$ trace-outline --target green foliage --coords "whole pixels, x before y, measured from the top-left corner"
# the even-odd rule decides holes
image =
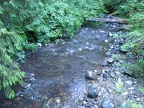
[[[134,101],[130,102],[127,102],[128,104],[127,108],[143,108],[142,105]]]
[[[11,98],[14,97],[14,91],[11,89],[12,85],[18,82],[21,83],[22,81],[22,77],[24,76],[24,72],[19,69],[19,65],[12,58],[16,56],[24,63],[25,54],[24,50],[31,50],[34,52],[35,47],[37,46],[36,42],[47,43],[52,40],[56,40],[56,43],[58,43],[60,38],[67,37],[72,37],[74,34],[81,26],[86,20],[84,19],[91,17],[100,17],[106,12],[104,5],[106,6],[109,11],[117,13],[124,15],[129,18],[129,20],[133,26],[132,30],[127,36],[127,43],[123,47],[129,48],[129,52],[135,54],[137,57],[137,65],[135,62],[133,67],[136,66],[136,72],[143,69],[144,60],[143,62],[144,56],[143,50],[144,44],[144,38],[143,34],[144,30],[144,11],[143,13],[144,8],[142,0],[123,0],[125,1],[117,0],[88,0],[71,0],[73,1],[65,0],[1,0],[0,3],[0,56],[0,89],[3,89],[7,98]]]
[[[112,58],[115,60],[119,60],[121,57],[121,55],[119,54],[116,54],[112,55]]]
[[[13,98],[14,96],[14,91],[11,89],[12,85],[16,83],[17,82],[21,83],[22,81],[22,77],[24,76],[24,72],[21,72],[19,68],[18,64],[13,61],[10,55],[12,55],[16,52],[14,51],[18,51],[22,50],[22,42],[21,38],[19,38],[18,34],[17,34],[13,31],[7,31],[7,29],[2,26],[2,22],[1,24],[0,33],[0,56],[1,54],[0,59],[0,89],[3,89],[5,93],[7,98]]]
[[[144,6],[144,1],[142,0],[128,0],[124,3],[122,4],[124,5],[120,5],[119,8],[119,9],[121,13],[120,14],[127,17],[131,17],[136,14],[139,14],[144,15],[142,14],[143,12],[144,7],[143,4]]]
[[[144,87],[139,87],[138,89],[143,95],[144,93]]]
[[[23,63],[24,61],[25,55],[25,51],[23,50],[30,50],[34,51],[35,47],[37,46],[36,42],[48,43],[48,42],[52,40],[56,40],[56,43],[58,43],[60,38],[67,37],[72,37],[76,31],[80,28],[85,19],[89,17],[101,17],[104,11],[104,8],[102,0],[75,0],[71,1],[65,0],[1,0],[0,3],[0,56],[0,89],[1,89],[5,92],[5,96],[8,98],[13,98],[14,96],[14,92],[11,87],[12,87],[12,85],[18,82],[21,83],[22,81],[22,77],[24,76],[24,72],[23,72],[19,69],[19,65],[13,59],[16,55]]]
[[[132,26],[131,30],[130,31],[127,35],[123,35],[122,33],[119,33],[118,37],[122,37],[126,38],[126,42],[122,47],[123,49],[127,49],[128,50],[128,54],[132,54],[136,56],[137,58],[138,59],[129,65],[127,65],[128,68],[132,68],[135,72],[137,76],[144,76],[144,10],[144,1],[142,0],[129,0],[121,2],[120,6],[119,4],[120,0],[115,0],[117,1],[111,0],[110,1],[111,4],[115,3],[114,4],[117,6],[113,9],[115,10],[119,10],[119,15],[125,18],[127,18]]]
[[[104,9],[104,8],[101,2],[97,2],[93,0],[89,1],[83,0],[83,2],[80,0],[75,0],[71,1],[63,0],[64,1],[59,0],[55,1],[52,0],[48,1],[47,0],[46,4],[40,3],[40,12],[37,16],[36,19],[33,19],[32,23],[31,23],[26,26],[27,30],[32,31],[34,31],[37,35],[38,41],[41,42],[47,43],[52,39],[54,39],[64,37],[70,37],[74,35],[74,34],[80,27],[86,18],[90,17],[94,17],[101,16]]]
[[[104,0],[104,5],[105,7],[111,15],[120,14],[121,14],[119,9],[122,3],[123,4],[127,1],[125,0]]]

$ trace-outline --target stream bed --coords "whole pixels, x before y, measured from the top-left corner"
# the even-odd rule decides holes
[[[103,70],[103,67],[100,65],[103,61],[106,56],[106,52],[108,52],[108,46],[111,46],[115,41],[112,37],[108,36],[109,33],[108,28],[110,28],[106,26],[104,27],[94,28],[90,28],[84,27],[79,30],[72,39],[66,39],[62,40],[58,43],[50,43],[41,47],[37,49],[36,53],[31,54],[26,58],[26,62],[23,64],[21,64],[21,69],[26,72],[26,75],[24,79],[24,83],[19,88],[16,93],[16,97],[14,99],[10,100],[3,100],[3,104],[4,108],[49,108],[48,106],[45,105],[49,100],[57,98],[59,102],[62,106],[66,106],[68,105],[69,106],[64,108],[73,108],[78,101],[83,99],[83,97],[87,94],[88,88],[87,82],[85,76],[85,72],[98,69]],[[59,108],[57,107],[51,106],[50,108]],[[93,108],[98,108],[96,107],[90,107]],[[81,108],[85,108],[83,107],[78,107]]]
[[[31,99],[31,98],[41,102],[43,98],[47,97],[48,98],[60,97],[61,99],[63,104],[75,104],[75,100],[76,101],[83,97],[83,96],[86,92],[85,72],[89,70],[94,70],[101,62],[105,56],[105,54],[107,50],[108,43],[104,42],[104,38],[106,38],[108,34],[107,32],[101,29],[82,28],[74,37],[75,38],[64,40],[57,44],[51,43],[44,47],[38,49],[37,53],[30,56],[32,57],[28,58],[27,57],[25,64],[22,65],[22,70],[28,73],[34,74],[35,79],[31,84],[29,88],[24,90],[24,93],[28,91],[28,94],[24,94],[24,97]]]

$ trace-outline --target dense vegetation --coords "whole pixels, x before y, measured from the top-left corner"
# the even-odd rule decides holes
[[[103,3],[100,1],[90,0],[74,0],[70,1],[66,0],[1,0],[0,3],[0,55],[1,53],[0,60],[0,89],[4,90],[7,98],[13,98],[14,96],[14,92],[11,88],[13,84],[17,82],[21,83],[22,81],[22,77],[24,76],[24,72],[21,72],[18,65],[12,58],[17,56],[21,61],[23,61],[25,57],[24,50],[33,50],[36,45],[36,43],[40,42],[43,43],[47,43],[51,40],[58,39],[64,37],[72,37],[74,33],[78,30],[86,18],[91,17],[101,17],[104,9]]]
[[[34,51],[34,49],[37,45],[37,43],[47,43],[52,40],[67,37],[72,37],[74,34],[81,26],[85,21],[86,18],[93,17],[102,17],[103,13],[107,12],[104,7],[111,13],[120,15],[127,18],[133,26],[131,31],[127,37],[127,43],[123,46],[129,48],[129,52],[135,54],[138,58],[138,62],[139,68],[136,69],[142,70],[144,64],[143,59],[144,55],[143,51],[144,41],[143,30],[144,32],[144,12],[142,11],[144,7],[144,3],[140,0],[136,0],[126,1],[121,2],[121,0],[92,0],[71,0],[73,1],[65,0],[1,0],[0,3],[0,56],[0,88],[4,91],[7,98],[14,98],[14,92],[11,86],[18,82],[21,83],[24,75],[24,72],[21,71],[17,62],[12,58],[16,57],[23,62],[25,57],[25,51],[30,50]]]
[[[129,63],[131,64],[127,63],[126,62],[125,67],[133,69],[135,76],[139,77],[144,76],[144,10],[144,1],[142,0],[122,0],[124,1],[120,0],[112,1],[114,0],[110,0],[106,2],[105,2],[106,7],[108,7],[108,10],[113,10],[111,14],[116,14],[127,19],[132,27],[127,35],[124,35],[121,33],[118,34],[117,37],[121,37],[126,38],[126,43],[121,47],[124,49],[128,51],[128,55],[134,55],[136,58],[137,59],[132,61],[134,62]],[[110,7],[111,6],[113,7]]]

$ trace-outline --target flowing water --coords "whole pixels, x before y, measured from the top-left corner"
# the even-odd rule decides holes
[[[100,67],[99,66],[99,65],[105,56],[106,51],[109,44],[113,43],[113,39],[111,39],[111,42],[107,42],[108,37],[108,33],[107,28],[86,28],[86,27],[79,30],[72,39],[66,39],[59,42],[58,44],[54,43],[50,43],[46,46],[44,46],[38,49],[36,53],[32,54],[31,55],[31,56],[27,58],[25,63],[21,65],[22,70],[26,72],[25,85],[27,85],[28,86],[24,88],[19,90],[16,95],[17,95],[15,99],[11,100],[7,100],[7,103],[4,105],[10,108],[41,108],[43,104],[43,102],[52,98],[58,97],[61,99],[61,103],[64,105],[68,104],[72,106],[80,99],[86,94],[87,89],[85,76],[85,72],[89,70],[94,70]],[[26,80],[29,76],[30,80]]]

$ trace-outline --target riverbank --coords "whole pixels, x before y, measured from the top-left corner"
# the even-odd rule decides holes
[[[126,63],[135,62],[135,58],[132,54],[130,58],[128,54],[127,56],[127,51],[121,49],[121,45],[125,43],[125,39],[123,38],[117,38],[119,39],[114,38],[114,40],[115,40],[113,44],[109,44],[108,49],[106,53],[106,56],[98,66],[93,70],[86,72],[86,76],[87,80],[86,79],[88,89],[86,94],[84,98],[78,102],[78,108],[143,108],[144,104],[143,105],[144,97],[144,89],[143,80],[141,79],[136,79],[133,70],[128,69],[124,68],[124,64]],[[102,41],[108,42],[112,39],[115,33],[109,32],[107,36],[112,37]]]
[[[142,108],[144,99],[144,85],[140,81],[136,79],[131,77],[131,71],[125,70],[121,65],[125,63],[128,59],[125,51],[121,51],[120,47],[124,42],[123,38],[117,40],[113,38],[115,32],[108,31],[109,29],[121,25],[117,24],[107,24],[106,26],[97,28],[90,28],[84,27],[80,29],[72,39],[68,39],[62,40],[58,43],[50,43],[40,47],[35,54],[31,54],[26,60],[26,63],[21,65],[23,71],[25,71],[26,75],[24,79],[24,83],[19,88],[14,99],[10,100],[2,100],[2,106],[8,108],[42,108],[75,108],[112,108],[116,107],[125,108],[129,107],[134,108]]]

